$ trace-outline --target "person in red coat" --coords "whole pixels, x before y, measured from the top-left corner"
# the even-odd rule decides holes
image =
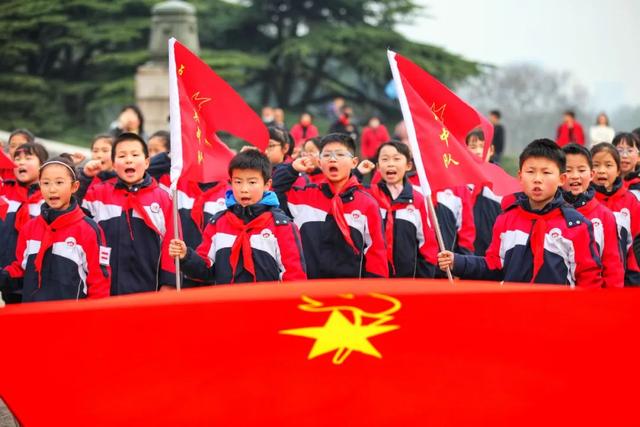
[[[575,118],[575,113],[569,110],[564,113],[563,118],[563,123],[558,128],[556,142],[560,147],[562,147],[570,143],[575,143],[579,145],[585,145],[585,140],[584,131],[582,126]]]
[[[319,135],[317,127],[312,123],[313,119],[312,115],[306,112],[301,114],[298,122],[292,127],[290,132],[294,140],[295,144],[296,151],[299,151],[302,144],[306,141]]]
[[[389,133],[384,125],[380,123],[380,119],[375,116],[369,119],[368,124],[363,130],[361,141],[361,154],[364,159],[373,159],[375,158],[378,147],[390,139]]]

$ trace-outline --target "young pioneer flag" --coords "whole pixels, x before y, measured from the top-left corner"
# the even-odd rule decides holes
[[[468,150],[464,141],[467,134],[475,128],[482,127],[486,141],[492,141],[493,129],[489,121],[428,73],[409,60],[394,52],[388,50],[388,58],[397,88],[397,92],[423,193],[428,196],[432,191],[455,186],[471,184],[492,184],[493,173],[487,173],[485,164]],[[485,144],[485,156],[490,144]]]
[[[223,131],[242,139],[262,150],[266,149],[268,142],[268,131],[258,115],[244,101],[235,90],[212,70],[204,62],[172,37],[169,42],[170,121],[171,135],[171,186],[175,190],[178,179],[200,182],[208,182],[227,179],[227,166],[234,153],[218,138],[217,132]]]

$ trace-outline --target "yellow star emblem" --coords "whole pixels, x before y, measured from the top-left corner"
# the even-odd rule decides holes
[[[382,358],[381,353],[370,343],[369,338],[398,329],[398,325],[384,325],[388,321],[393,319],[392,313],[396,312],[400,307],[400,302],[396,299],[382,294],[370,294],[375,298],[382,299],[392,303],[392,307],[379,313],[371,313],[354,306],[343,305],[326,307],[320,302],[306,296],[301,297],[308,303],[298,307],[305,311],[316,312],[331,312],[324,326],[318,326],[284,330],[279,333],[284,334],[316,339],[308,356],[309,360],[330,352],[334,351],[333,364],[342,364],[347,357],[354,351],[378,358]],[[353,324],[342,312],[349,311],[353,313],[354,320]],[[363,318],[371,318],[375,320],[367,325],[362,323]],[[348,294],[341,297],[352,299],[353,295]]]

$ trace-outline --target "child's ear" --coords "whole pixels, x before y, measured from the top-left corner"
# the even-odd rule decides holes
[[[595,176],[595,171],[594,169],[590,169],[590,180],[592,181]]]
[[[265,191],[269,191],[271,189],[272,183],[272,179],[270,179],[265,183],[264,187]]]
[[[77,192],[79,188],[80,184],[81,183],[77,180],[73,182],[71,188],[71,192],[72,194]]]
[[[359,162],[359,158],[354,156],[352,159],[353,167],[351,168],[353,168],[357,167],[360,161]]]
[[[413,162],[411,161],[409,161],[407,162],[406,171],[411,171],[413,168]],[[380,168],[378,167],[380,166],[376,165],[377,168]]]
[[[565,171],[564,173],[560,173],[560,182],[559,186],[561,187],[565,185],[567,180],[567,174]]]
[[[145,159],[145,170],[147,170],[149,168],[150,164],[150,159],[151,158],[147,157]]]

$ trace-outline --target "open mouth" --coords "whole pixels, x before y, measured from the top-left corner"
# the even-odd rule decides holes
[[[338,172],[338,168],[336,166],[333,166],[329,167],[329,172],[332,173],[336,173]]]
[[[21,174],[27,173],[27,169],[23,167],[19,168],[18,169],[18,173]]]
[[[251,198],[249,197],[241,197],[240,200],[242,204],[247,204],[251,202]]]
[[[59,201],[60,199],[61,198],[57,196],[53,196],[48,198],[49,202],[49,204],[55,203]]]
[[[605,177],[596,177],[595,180],[598,183],[602,185],[607,183],[607,178]]]
[[[577,190],[581,189],[582,186],[580,181],[575,181],[577,182],[573,182],[569,183],[569,187],[573,190]]]
[[[132,175],[130,174],[134,174],[136,173],[136,169],[134,168],[127,168],[124,170],[125,174]]]

